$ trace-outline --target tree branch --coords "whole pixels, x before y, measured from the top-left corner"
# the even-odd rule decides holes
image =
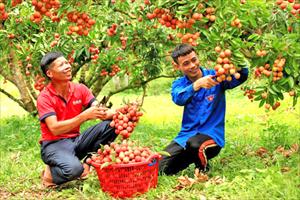
[[[125,12],[116,8],[112,9],[116,12],[118,12],[127,16],[132,19],[135,19],[138,18],[129,12]]]
[[[9,73],[5,71],[5,67],[0,67],[0,75],[1,75],[6,79],[15,84],[15,82],[13,78]],[[7,59],[8,58],[3,58],[0,60],[0,64],[1,63],[6,60],[6,64],[8,62]]]
[[[19,104],[22,108],[26,110],[24,105],[22,101],[21,100],[16,98],[12,95],[6,91],[4,89],[0,88],[0,92],[4,94],[9,98]]]
[[[107,97],[108,97],[108,99],[112,96],[116,94],[124,91],[130,89],[138,88],[144,85],[145,85],[151,81],[156,80],[154,79],[165,78],[173,78],[177,76],[173,75],[161,75],[159,76],[153,77],[141,82],[140,84],[130,85],[127,86],[114,91],[110,91]]]
[[[146,84],[142,86],[143,90],[142,100],[141,104],[141,108],[143,105],[146,94],[147,85]]]
[[[33,88],[31,83],[30,82],[29,78],[26,78],[26,80],[25,78],[26,84],[28,88],[28,89],[30,92],[30,93],[35,100],[37,99],[37,95],[34,89]]]

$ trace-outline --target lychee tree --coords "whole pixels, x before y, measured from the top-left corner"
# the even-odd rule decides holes
[[[216,69],[219,82],[231,80],[231,76],[238,76],[238,71],[241,67],[246,65],[250,68],[251,76],[247,84],[243,88],[250,99],[260,101],[260,106],[276,109],[284,97],[284,93],[288,93],[293,97],[295,106],[300,90],[300,72],[299,68],[300,54],[299,2],[293,1],[230,0],[225,2],[220,0],[209,1],[203,0],[178,1],[174,0],[165,1],[133,0],[77,1],[51,0],[9,1],[0,1],[0,55],[0,74],[3,78],[4,82],[8,81],[14,84],[18,89],[20,98],[5,90],[1,86],[0,91],[9,97],[30,113],[36,114],[35,101],[40,90],[42,90],[47,81],[42,75],[39,65],[40,58],[48,51],[60,51],[64,53],[73,67],[73,76],[80,82],[91,88],[96,97],[113,77],[128,78],[128,83],[120,87],[110,89],[107,100],[113,95],[119,92],[134,88],[145,88],[150,81],[163,77],[174,77],[179,74],[172,67],[170,53],[178,43],[189,43],[195,47],[202,61],[203,66]]]

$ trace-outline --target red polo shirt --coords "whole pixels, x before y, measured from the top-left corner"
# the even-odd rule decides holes
[[[73,118],[81,113],[84,107],[89,107],[95,99],[93,95],[89,89],[85,85],[69,82],[69,94],[67,100],[58,95],[57,94],[52,84],[50,83],[42,90],[38,97],[37,102],[37,106],[39,117],[42,136],[40,141],[58,140],[64,138],[70,138],[78,136],[80,132],[80,125],[69,132],[55,136],[48,128],[45,122],[46,118],[52,115],[56,115],[58,121],[67,120]]]

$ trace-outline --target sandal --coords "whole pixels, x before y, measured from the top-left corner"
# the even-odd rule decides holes
[[[90,172],[90,166],[88,164],[84,163],[83,162],[83,166],[84,170],[80,177],[79,178],[80,180],[84,180],[87,179]]]
[[[43,170],[41,174],[42,184],[45,188],[56,188],[57,186],[56,184],[52,182],[52,178],[45,177],[45,170]]]

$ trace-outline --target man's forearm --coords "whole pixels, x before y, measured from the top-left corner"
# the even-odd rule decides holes
[[[184,88],[176,89],[177,88],[172,88],[172,92],[171,93],[173,102],[178,105],[183,106],[193,97],[194,93],[193,85],[190,85]]]
[[[58,135],[63,134],[69,132],[75,128],[81,125],[86,119],[82,113],[74,117],[74,118],[62,121],[56,121],[56,123],[51,123],[55,125],[53,125],[49,127],[50,131],[55,135]]]

